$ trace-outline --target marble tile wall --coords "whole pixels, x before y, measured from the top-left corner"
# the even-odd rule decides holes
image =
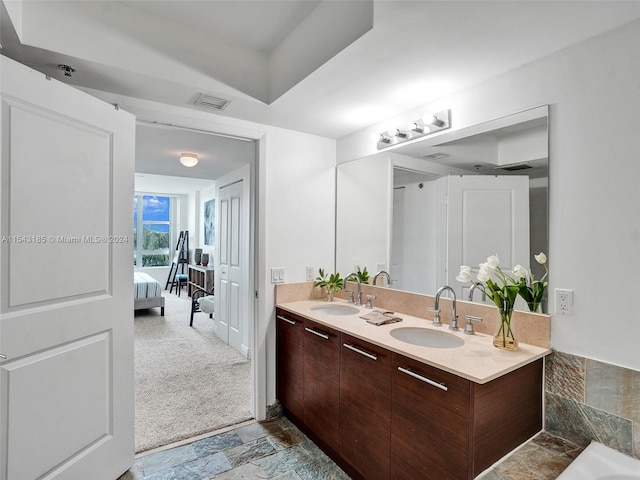
[[[640,371],[633,370],[582,357],[554,351],[546,360],[545,381],[545,395],[546,431],[571,441],[583,447],[588,445],[591,440],[596,440],[612,448],[640,459]]]

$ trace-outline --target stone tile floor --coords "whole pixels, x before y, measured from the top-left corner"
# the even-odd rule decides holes
[[[285,417],[280,417],[269,421],[252,423],[184,445],[146,455],[141,455],[136,461],[133,468],[122,476],[119,480],[203,480],[213,479],[228,480],[252,479],[303,480],[350,480],[347,475]]]
[[[173,448],[139,456],[133,468],[118,480],[235,480],[246,479],[309,480],[349,480],[348,476],[284,416],[267,422],[256,422]],[[583,449],[560,438],[543,432],[479,478],[483,480],[554,480]]]
[[[581,452],[584,448],[576,445],[564,439],[541,431],[537,436],[500,462],[478,479],[484,480],[555,480]]]

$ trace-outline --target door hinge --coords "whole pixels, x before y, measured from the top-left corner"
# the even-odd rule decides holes
[[[258,299],[259,297],[257,289],[255,292],[255,298]]]

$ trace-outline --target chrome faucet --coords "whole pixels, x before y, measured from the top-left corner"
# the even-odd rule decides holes
[[[354,272],[346,276],[343,282],[343,289],[347,290],[346,289],[349,278],[354,277],[356,280],[357,284],[357,288],[356,299],[354,304],[360,306],[358,305],[362,305],[361,301],[362,297],[361,288],[361,282],[359,276]]]
[[[382,276],[386,276],[387,282],[390,287],[391,283],[391,278],[388,272],[382,270],[377,273],[374,276],[371,284],[375,286],[377,281],[378,277]]]
[[[472,302],[473,300],[473,296],[476,288],[479,288],[482,292],[482,300],[485,301],[486,299],[486,292],[484,288],[484,285],[480,282],[475,282],[471,287],[469,291],[468,300],[468,301]]]
[[[439,306],[439,302],[441,294],[446,290],[450,291],[453,297],[452,300],[452,314],[451,321],[449,327],[450,330],[458,330],[457,322],[456,305],[456,298],[455,291],[450,287],[445,285],[439,289],[436,293],[435,297],[434,306],[432,310],[436,312],[436,314],[433,321],[434,325],[441,325],[441,322],[439,316],[440,311]]]

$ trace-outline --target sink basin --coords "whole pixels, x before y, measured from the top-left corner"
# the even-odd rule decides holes
[[[331,304],[327,305],[320,305],[312,307],[311,306],[311,310],[318,313],[329,315],[351,315],[359,313],[359,309],[349,305]]]
[[[401,341],[415,345],[436,348],[455,348],[463,345],[465,341],[454,335],[446,332],[417,327],[404,327],[394,329],[390,331],[391,336]]]

